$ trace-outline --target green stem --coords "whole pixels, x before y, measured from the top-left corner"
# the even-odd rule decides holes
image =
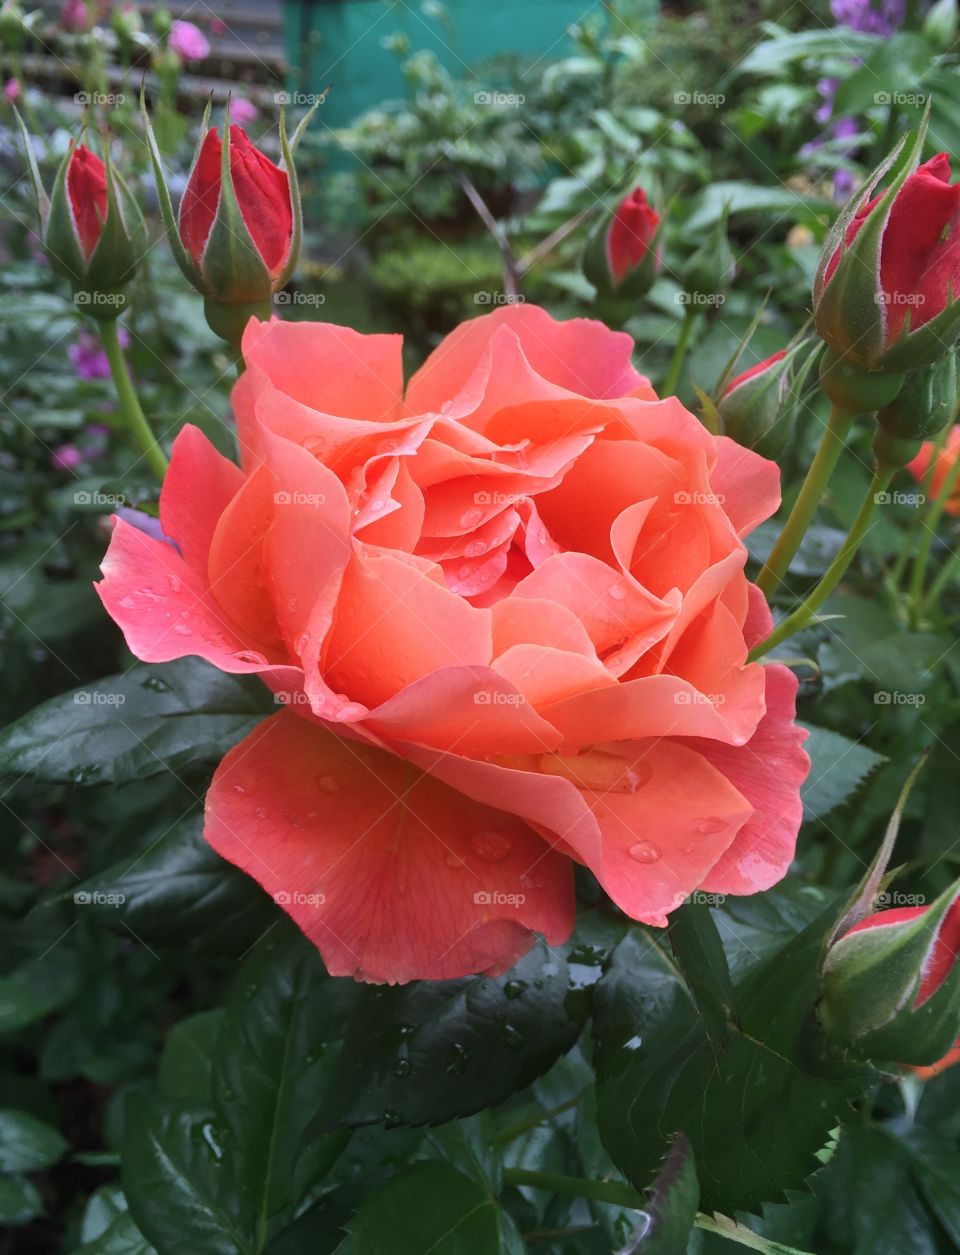
[[[814,459],[783,529],[757,580],[758,585],[768,598],[781,582],[808,529],[843,448],[855,415],[834,405]]]
[[[573,1097],[545,1111],[539,1111],[502,1129],[496,1136],[495,1141],[500,1145],[506,1144],[533,1129],[574,1107],[580,1102],[582,1095],[578,1093]]]
[[[626,1183],[614,1181],[600,1181],[505,1166],[503,1170],[503,1181],[505,1185],[523,1185],[544,1190],[554,1194],[574,1196],[631,1208],[644,1209],[647,1204],[645,1197]]]
[[[960,475],[960,458],[958,458],[949,469],[937,494],[925,523],[925,530],[917,547],[911,574],[908,595],[909,603],[912,609],[915,625],[924,606],[923,590],[932,543],[945,508]]]
[[[918,509],[915,517],[912,521],[908,530],[907,543],[901,547],[896,559],[886,578],[889,586],[897,589],[906,567],[915,550],[915,539],[923,519],[923,511]],[[932,482],[939,456],[943,448],[951,426],[947,423],[936,437],[933,443],[932,454],[920,485],[924,498],[924,503],[930,499]]]
[[[660,397],[666,397],[674,395],[678,384],[696,314],[695,306],[688,304],[685,309],[678,340],[676,345],[660,390]]]
[[[99,322],[99,330],[120,404],[120,412],[128,430],[158,477],[162,480],[169,464],[157,442],[142,410],[132,383],[119,340],[116,319]]]
[[[897,468],[881,465],[876,470],[856,518],[840,550],[820,581],[800,606],[782,621],[772,634],[752,649],[747,661],[755,661],[784,640],[809,625],[819,608],[835,588],[845,573],[868,531],[877,503],[877,497],[885,491]]]
[[[937,605],[944,590],[960,569],[960,555],[952,553],[943,563],[929,590],[917,610],[917,620],[922,621],[933,606]]]

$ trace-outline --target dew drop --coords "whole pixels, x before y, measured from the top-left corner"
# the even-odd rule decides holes
[[[306,633],[302,633],[295,638],[294,647],[295,651],[298,655],[302,655],[305,651],[309,642],[309,635]]]
[[[512,1025],[506,1024],[503,1029],[502,1038],[505,1045],[512,1049],[522,1049],[525,1044],[525,1040],[522,1034]]]
[[[394,1110],[386,1110],[383,1115],[383,1122],[387,1128],[394,1128],[400,1126],[403,1122],[403,1118],[401,1114]]]
[[[459,521],[460,526],[466,528],[475,526],[483,517],[483,512],[480,508],[472,507],[461,514]]]
[[[256,651],[248,650],[241,650],[233,653],[233,656],[237,661],[259,665],[267,661],[262,654]]]
[[[403,1058],[396,1061],[393,1067],[393,1072],[395,1076],[402,1077],[409,1076],[412,1071],[412,1062],[408,1059]]]
[[[127,596],[119,599],[119,606],[124,609],[135,609],[137,605],[137,602],[135,598],[131,596]]]
[[[254,810],[254,816],[259,819],[266,818],[268,811],[262,806],[257,806]]]
[[[446,1073],[454,1075],[462,1075],[466,1069],[469,1059],[469,1055],[465,1047],[459,1043],[454,1043],[451,1049],[451,1056],[446,1068]]]
[[[697,832],[702,835],[706,835],[718,833],[727,827],[728,821],[720,817],[711,817],[700,821],[697,825]]]
[[[158,602],[164,600],[164,596],[158,593],[153,589],[148,587],[138,590],[141,597],[154,602]]]
[[[183,586],[181,578],[173,572],[169,572],[167,578],[170,589],[175,593],[180,592]]]
[[[487,552],[488,547],[487,543],[481,540],[474,540],[467,543],[464,551],[466,556],[472,558],[480,557]]]
[[[246,792],[245,787],[239,784],[234,784],[232,787],[235,792],[242,795]]]
[[[186,624],[181,622],[174,625],[173,629],[174,633],[183,636],[189,636],[193,635],[193,629]]]
[[[659,854],[658,850],[647,842],[638,842],[630,847],[629,852],[630,857],[636,861],[641,863],[648,864],[655,862],[659,859]]]
[[[471,849],[478,857],[488,862],[498,862],[507,856],[512,846],[511,838],[503,834],[490,831],[474,834],[470,840]]]
[[[170,687],[166,682],[159,677],[155,676],[150,676],[142,683],[142,688],[157,693],[169,692]]]
[[[527,987],[527,982],[517,979],[511,979],[504,984],[504,993],[507,998],[511,1000],[515,1000],[522,996]]]
[[[208,1122],[202,1125],[201,1132],[202,1138],[213,1154],[215,1159],[219,1161],[222,1157],[223,1152],[221,1147],[216,1139],[216,1131],[213,1125]]]
[[[624,1043],[624,1049],[633,1052],[640,1048],[642,1044],[642,1037],[637,1034]]]
[[[619,581],[611,585],[608,590],[608,593],[611,598],[618,601],[624,600],[626,596],[626,587]]]
[[[376,499],[370,503],[370,509],[372,513],[377,513],[382,512],[385,507],[385,502],[381,499]]]
[[[80,785],[89,783],[101,775],[101,767],[96,764],[88,764],[78,769],[74,772],[73,779],[75,783]]]
[[[340,787],[333,776],[325,775],[318,778],[317,783],[319,789],[323,792],[331,794],[337,792]]]

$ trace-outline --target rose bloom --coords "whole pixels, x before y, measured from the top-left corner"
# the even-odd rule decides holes
[[[908,470],[921,485],[925,480],[932,460],[936,460],[930,481],[929,494],[933,499],[938,496],[947,476],[955,466],[957,459],[960,454],[960,424],[952,427],[942,448],[938,450],[935,441],[925,441],[917,455],[908,465]],[[946,513],[956,516],[960,515],[960,482],[951,491],[944,508]]]
[[[194,23],[184,20],[177,20],[172,25],[168,40],[170,48],[186,62],[201,61],[210,55],[210,44],[203,32]]]
[[[795,678],[783,665],[746,664],[747,649],[772,626],[763,597],[745,578],[743,536],[779,505],[778,467],[705,429],[675,398],[660,400],[631,365],[631,339],[591,320],[556,321],[539,308],[521,304],[466,322],[445,339],[403,389],[400,336],[360,334],[336,325],[250,321],[242,344],[246,371],[233,391],[242,466],[225,459],[194,426],[179,433],[161,498],[160,523],[174,547],[118,520],[97,588],[135,655],[154,663],[194,654],[231,673],[257,673],[285,705],[224,757],[207,792],[205,836],[215,850],[258,880],[321,950],[330,973],[391,982],[505,971],[542,933],[552,945],[566,940],[574,922],[573,864],[586,864],[615,903],[633,918],[658,926],[693,890],[748,895],[781,879],[791,860],[802,813],[798,790],[810,767],[794,717]]]

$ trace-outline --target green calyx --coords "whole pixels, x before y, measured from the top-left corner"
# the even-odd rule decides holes
[[[736,260],[728,240],[727,229],[728,208],[726,204],[713,229],[683,267],[681,278],[686,295],[697,303],[707,304],[718,303],[731,286],[736,273]]]
[[[905,374],[883,373],[865,369],[830,347],[821,359],[820,368],[820,381],[824,392],[833,403],[845,412],[853,414],[876,411],[894,401],[904,384]]]
[[[784,357],[719,397],[714,405],[723,433],[742,445],[768,458],[775,459],[785,447],[793,430],[801,399],[811,369],[822,347],[814,337],[806,337],[789,350]]]
[[[239,351],[243,333],[251,317],[266,321],[272,316],[273,308],[271,299],[249,302],[220,302],[208,297],[204,301],[204,313],[208,324],[215,334]]]

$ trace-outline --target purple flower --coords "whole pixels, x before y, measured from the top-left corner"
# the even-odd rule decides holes
[[[903,23],[905,6],[904,0],[831,0],[830,8],[835,21],[857,32],[890,37]]]
[[[4,94],[6,99],[15,104],[21,97],[21,86],[20,81],[14,77],[7,80],[4,86]]]
[[[236,97],[231,100],[230,107],[230,113],[231,121],[242,126],[246,125],[256,120],[259,115],[259,111],[253,103],[244,97]]]
[[[110,368],[106,355],[97,337],[84,329],[79,332],[77,340],[69,346],[67,352],[78,378],[85,381],[110,378]],[[118,337],[122,347],[127,347],[130,341],[129,334],[123,327],[118,326]]]
[[[210,54],[210,44],[203,32],[194,24],[185,20],[178,20],[173,23],[168,40],[169,47],[186,62],[203,60]]]
[[[69,33],[82,33],[88,30],[91,24],[91,16],[87,6],[86,0],[64,0],[60,14],[60,26]]]
[[[74,444],[64,444],[55,449],[51,456],[51,464],[55,469],[66,470],[74,470],[84,462],[84,454]]]

